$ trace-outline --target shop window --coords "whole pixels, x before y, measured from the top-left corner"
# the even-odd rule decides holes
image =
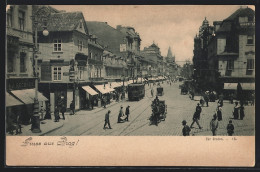
[[[57,39],[55,40],[54,41],[54,51],[57,52],[62,51],[62,43],[61,39]]]
[[[18,16],[19,28],[20,30],[24,30],[25,26],[25,12],[21,11],[20,10]]]
[[[62,77],[62,67],[53,67],[53,81],[61,81]]]

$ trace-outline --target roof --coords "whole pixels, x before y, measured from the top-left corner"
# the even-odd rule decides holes
[[[250,15],[255,15],[255,11],[250,8],[241,8],[237,10],[234,12],[234,13],[224,20],[225,21],[230,21],[234,20],[238,17],[242,17]]]
[[[62,13],[51,13],[47,21],[47,25],[48,31],[71,31],[75,30],[80,23],[80,20],[82,20],[85,28],[86,33],[88,33],[87,27],[84,21],[84,17],[82,12],[64,12]],[[41,26],[38,26],[39,31],[43,29],[42,24],[44,23],[41,23]]]
[[[220,27],[217,31],[218,32],[227,32],[231,31],[232,25],[232,23],[228,21],[223,21],[222,25]]]
[[[123,44],[124,42],[125,34],[121,32],[109,25],[105,22],[91,21],[86,21],[87,26],[90,34],[95,35],[98,37],[97,42],[101,45],[106,49],[114,53],[119,52],[120,52],[120,44]]]

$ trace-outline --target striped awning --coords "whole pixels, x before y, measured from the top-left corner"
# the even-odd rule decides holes
[[[111,89],[109,84],[105,84],[105,88],[104,85],[95,85],[95,87],[100,93],[105,94],[115,91],[112,87]]]
[[[6,100],[5,98],[6,102],[6,107],[16,106],[21,105],[25,104],[24,103],[20,101],[7,92],[6,93]]]
[[[17,97],[23,102],[26,104],[32,104],[34,103],[35,95],[35,89],[27,89],[23,90],[17,90],[11,91],[13,95],[14,94]],[[47,101],[48,99],[44,96],[38,91],[38,101]]]
[[[83,86],[82,88],[88,93],[93,96],[93,95],[97,95],[98,93],[89,86]]]
[[[241,83],[241,86],[243,90],[255,90],[255,83]]]
[[[236,90],[237,88],[237,83],[224,83],[224,89],[227,90]]]

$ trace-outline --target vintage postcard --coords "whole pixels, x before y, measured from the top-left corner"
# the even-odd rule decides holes
[[[6,166],[199,166],[252,167],[255,163],[255,6],[250,5],[52,5],[6,5],[6,90],[5,95],[6,105]]]

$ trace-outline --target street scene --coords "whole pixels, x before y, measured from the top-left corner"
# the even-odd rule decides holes
[[[6,136],[13,136],[255,136],[255,12],[253,6],[231,6],[222,14],[212,14],[210,10],[218,7],[198,7],[202,14],[197,14],[199,19],[187,18],[195,25],[186,30],[182,28],[183,23],[174,14],[166,17],[168,12],[182,10],[185,17],[193,7],[169,6],[162,7],[140,6],[120,6],[116,7],[106,6],[76,6],[72,8],[65,5],[60,6],[50,5],[7,5],[6,36],[7,41],[6,60]],[[147,23],[130,18],[125,14],[130,11],[135,11],[136,15],[149,11],[143,18]],[[168,22],[169,28],[165,33],[152,24],[155,21]],[[102,15],[98,18],[98,11],[106,10],[116,15],[113,20]],[[156,16],[156,11],[152,10],[164,8],[162,15],[165,19]],[[113,13],[117,10],[124,12],[120,18],[119,13]],[[91,11],[96,10],[96,17]]]

